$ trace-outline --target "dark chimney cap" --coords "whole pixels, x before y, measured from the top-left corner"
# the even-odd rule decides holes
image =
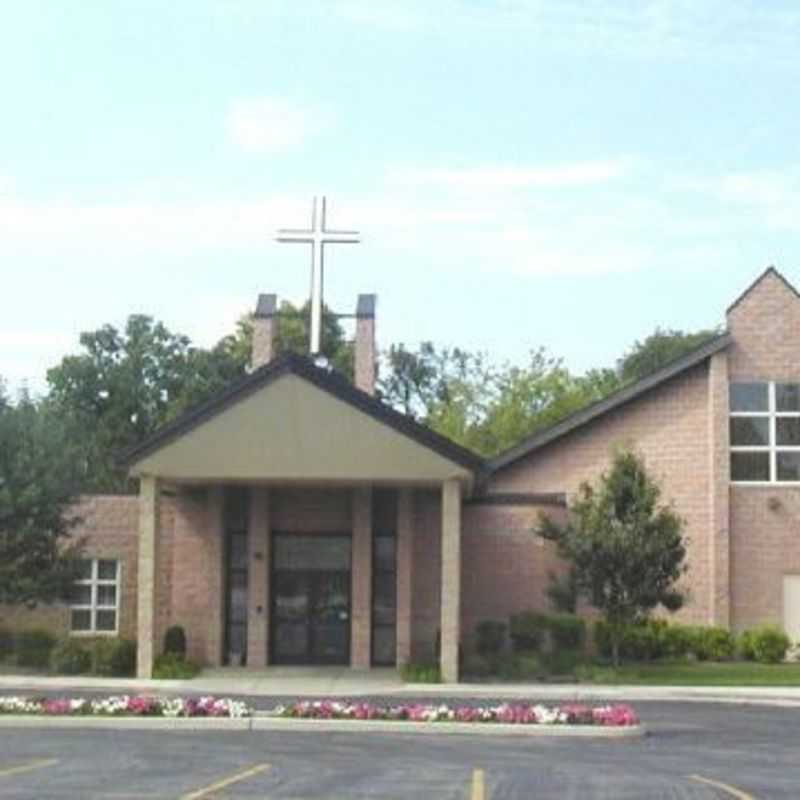
[[[255,318],[267,318],[275,316],[277,304],[277,294],[259,294],[255,314]]]
[[[360,294],[358,297],[356,312],[356,318],[374,318],[377,298],[377,295],[373,294]]]

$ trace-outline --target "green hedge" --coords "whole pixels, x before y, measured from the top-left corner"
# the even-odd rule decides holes
[[[50,659],[50,668],[57,673],[67,675],[75,675],[87,673],[92,667],[92,657],[90,652],[78,639],[66,639],[57,643],[52,652]]]
[[[20,632],[14,637],[14,647],[16,655],[16,664],[23,667],[40,668],[47,668],[50,663],[51,654],[56,644],[56,638],[46,630],[38,629],[33,629]]]
[[[511,615],[509,629],[514,651],[520,653],[541,652],[578,651],[583,649],[586,637],[586,625],[584,620],[576,615],[565,613],[551,614],[532,611]]]
[[[12,632],[5,628],[0,628],[0,662],[7,659],[14,653],[14,636]]]
[[[773,625],[762,625],[744,631],[741,635],[739,641],[740,652],[745,659],[757,661],[763,663],[777,663],[784,660],[791,644],[789,637],[780,629]]]
[[[173,653],[166,653],[157,657],[154,662],[153,671],[153,678],[158,679],[164,679],[181,680],[194,678],[200,671],[200,667],[193,662],[185,659]]]

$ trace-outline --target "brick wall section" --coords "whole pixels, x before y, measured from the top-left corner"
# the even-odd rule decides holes
[[[273,531],[282,532],[311,533],[350,533],[352,521],[352,492],[348,490],[307,488],[303,489],[276,489],[271,492],[271,527]]]
[[[641,397],[599,418],[510,466],[493,477],[491,491],[542,492],[575,492],[583,481],[594,480],[608,467],[613,449],[618,446],[631,447],[644,456],[647,466],[663,488],[663,501],[671,502],[686,522],[685,532],[689,541],[688,553],[689,573],[683,584],[690,589],[690,602],[679,614],[684,621],[703,623],[711,621],[710,544],[710,463],[708,443],[708,365],[704,364],[693,368]]]
[[[221,663],[222,651],[224,591],[223,571],[224,553],[224,539],[222,531],[222,490],[218,488],[179,490],[174,499],[174,524],[171,536],[162,530],[162,544],[171,556],[168,569],[162,571],[169,584],[169,604],[166,609],[160,605],[158,617],[159,644],[169,624],[182,625],[186,632],[188,657],[202,664],[217,665]]]
[[[417,490],[413,494],[412,588],[411,610],[412,626],[411,661],[429,661],[434,658],[436,637],[440,624],[441,550],[441,492]]]
[[[73,539],[84,539],[86,556],[93,558],[111,558],[119,560],[121,565],[121,576],[119,618],[120,635],[127,638],[136,638],[137,533],[138,515],[138,500],[137,496],[115,495],[84,496],[74,509],[75,513],[82,521],[72,532]],[[19,607],[0,606],[0,626],[16,631],[33,628],[43,628],[60,637],[66,635],[69,629],[69,611],[65,606],[59,604],[50,606],[41,605],[34,609]]]
[[[555,506],[517,506],[467,505],[464,510],[462,553],[462,642],[468,648],[472,645],[476,625],[483,620],[508,621],[509,615],[526,610],[550,611],[550,605],[546,595],[550,572],[563,572],[563,564],[556,554],[554,545],[533,534],[541,512],[558,521],[565,519],[565,509]]]
[[[733,627],[738,630],[763,621],[782,623],[783,607],[782,588],[784,575],[800,574],[800,547],[797,540],[800,527],[800,488],[781,486],[739,486],[730,489],[731,543],[731,613]],[[800,299],[775,275],[769,273],[729,311],[727,323],[735,341],[729,350],[729,375],[731,381],[775,381],[800,382]]]

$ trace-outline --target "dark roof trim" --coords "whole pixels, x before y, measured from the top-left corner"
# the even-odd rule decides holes
[[[528,506],[545,505],[566,506],[566,494],[557,492],[547,493],[505,492],[494,493],[474,496],[466,501],[466,505],[513,506]]]
[[[489,472],[493,473],[510,465],[540,448],[560,438],[608,412],[628,403],[685,371],[701,363],[717,352],[727,347],[732,340],[731,335],[726,332],[709,340],[694,350],[672,361],[660,369],[628,386],[623,387],[605,398],[576,411],[554,425],[537,433],[502,453],[489,462]]]
[[[186,412],[137,445],[121,453],[119,459],[122,466],[129,466],[183,435],[258,390],[284,375],[295,374],[326,392],[446,458],[474,471],[480,470],[486,464],[481,457],[455,443],[395,410],[378,399],[354,387],[344,376],[325,368],[314,365],[308,358],[291,353],[284,355],[240,379],[208,401]]]
[[[773,266],[770,266],[753,281],[737,298],[726,310],[726,314],[728,314],[741,303],[750,292],[769,275],[776,277],[796,296],[800,299],[800,293],[785,276],[781,273]]]

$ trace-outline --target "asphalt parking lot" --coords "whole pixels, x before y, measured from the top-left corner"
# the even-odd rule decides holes
[[[0,729],[0,798],[15,800],[97,799],[118,800],[273,798],[277,800],[322,800],[434,798],[465,800],[539,800],[656,798],[683,800],[800,798],[800,709],[692,704],[641,703],[638,709],[651,735],[637,740],[576,740],[509,737],[417,736],[406,734],[326,734],[251,732],[161,732]]]

